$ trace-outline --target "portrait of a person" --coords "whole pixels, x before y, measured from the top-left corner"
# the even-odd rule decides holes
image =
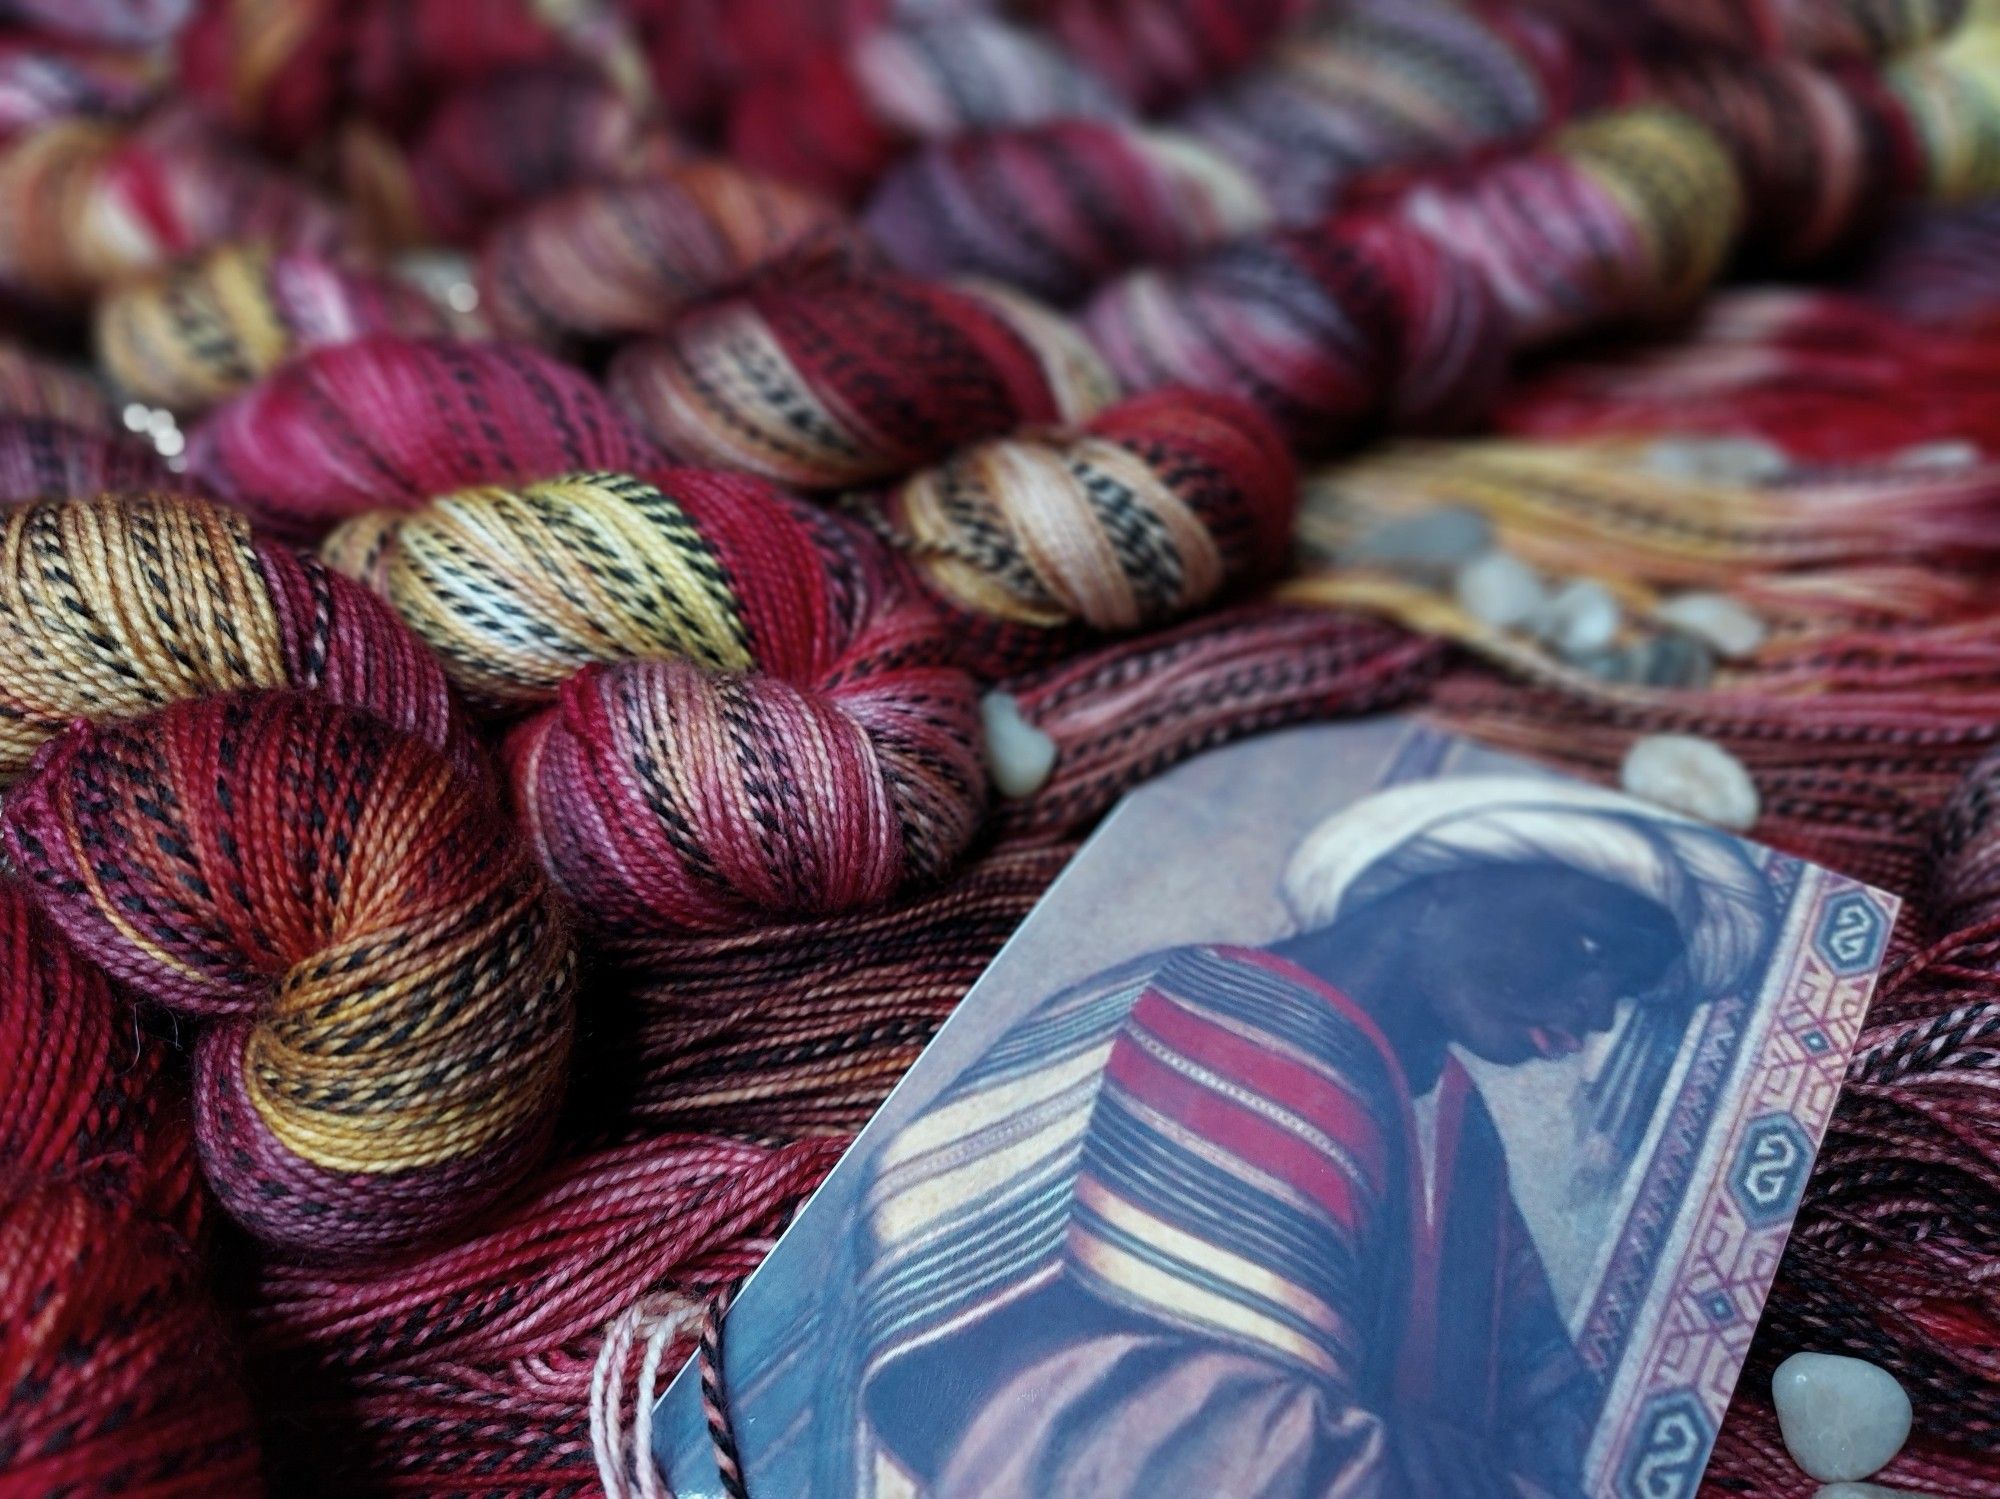
[[[1463,1058],[1507,1069],[1592,1048],[1604,1054],[1601,1127],[1614,1152],[1634,1153],[1659,1080],[1696,1010],[1751,982],[1771,945],[1775,903],[1766,878],[1736,839],[1604,791],[1523,777],[1476,776],[1399,787],[1356,802],[1309,832],[1291,854],[1280,889],[1293,930],[1261,945],[1206,943],[1156,952],[1079,983],[1034,1008],[880,1149],[864,1187],[850,1410],[823,1491],[905,1499],[1574,1499],[1603,1390],[1574,1347],[1512,1186],[1501,1134]]]

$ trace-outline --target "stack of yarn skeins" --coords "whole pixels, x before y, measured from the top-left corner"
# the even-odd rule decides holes
[[[2000,1113],[1990,1081],[2000,1012],[1990,819],[2000,726],[2000,19],[1956,0],[1642,1],[1618,10],[1537,0],[355,0],[16,0],[0,55],[0,1258],[0,1493],[657,1493],[638,1426],[654,1389],[1115,799],[1184,756],[1266,728],[1397,706],[1601,779],[1646,735],[1694,736],[1743,778],[1730,820],[1905,897],[1892,963],[1751,1358],[1758,1372],[1807,1345],[1866,1354],[1912,1389],[1918,1429],[1885,1482],[2000,1499]],[[1809,1495],[1751,1377],[1709,1468],[1717,1492]],[[1723,283],[1812,273],[1813,290]]]

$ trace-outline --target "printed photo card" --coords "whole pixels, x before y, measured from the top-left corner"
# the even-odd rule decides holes
[[[1193,761],[1130,796],[1056,883],[742,1291],[724,1324],[721,1380],[751,1499],[1579,1499],[1673,1499],[1696,1492],[1862,1021],[1897,906],[1892,896],[1680,816],[1396,719],[1276,733]],[[680,1499],[727,1499],[692,1365],[654,1410],[654,1451]]]

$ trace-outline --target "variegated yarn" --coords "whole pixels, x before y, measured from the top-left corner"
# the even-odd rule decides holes
[[[302,252],[276,253],[257,247],[225,246],[152,280],[128,284],[99,301],[94,329],[100,363],[126,395],[183,413],[203,410],[234,394],[298,353],[386,331],[416,337],[447,332],[448,315],[415,288],[385,276],[347,269],[319,255]]]
[[[909,472],[969,442],[1022,427],[1084,418],[1111,399],[1114,388],[1097,354],[1066,319],[1019,293],[988,283],[942,284],[890,274],[832,275],[763,287],[689,313],[665,338],[629,345],[612,363],[608,381],[612,393],[656,442],[683,462],[738,469],[808,489],[841,488]]]

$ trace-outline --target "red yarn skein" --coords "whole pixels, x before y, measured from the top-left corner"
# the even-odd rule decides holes
[[[204,1023],[196,1042],[195,1130],[205,1172],[231,1213],[269,1243],[326,1257],[360,1258],[431,1239],[483,1206],[531,1167],[545,1145],[564,1084],[572,1025],[572,956],[564,920],[484,782],[455,769],[437,750],[371,716],[298,694],[268,691],[201,699],[108,727],[81,726],[48,744],[0,811],[0,840],[46,912],[84,952],[138,993]]]
[[[255,1430],[230,1341],[207,1292],[199,1255],[203,1210],[184,1098],[163,1071],[164,1049],[139,1034],[136,1019],[103,979],[35,914],[20,885],[0,879],[0,1257],[0,1495],[137,1493],[195,1499],[261,1490]]]
[[[191,440],[191,469],[206,487],[290,538],[314,538],[342,518],[384,505],[411,506],[470,483],[539,477],[578,470],[642,468],[655,455],[603,395],[580,371],[525,347],[377,336],[312,353],[284,367],[212,414]]]

